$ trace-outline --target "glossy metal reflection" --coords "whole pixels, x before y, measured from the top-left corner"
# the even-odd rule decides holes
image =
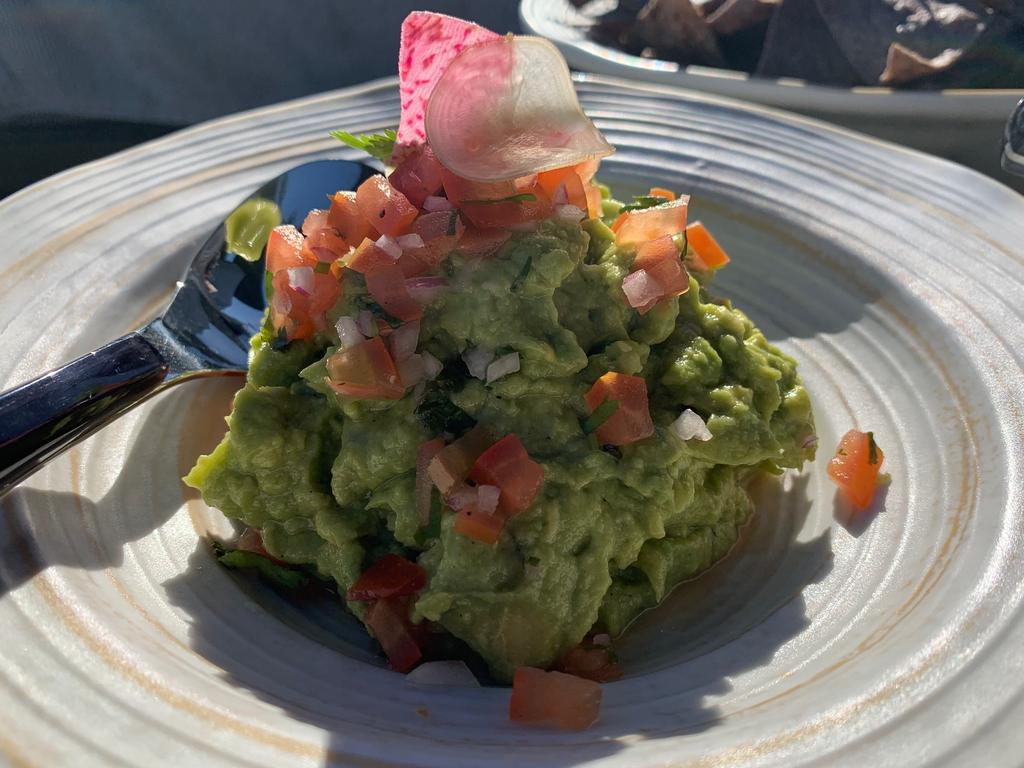
[[[0,496],[49,460],[169,384],[198,376],[245,373],[251,336],[258,330],[267,301],[263,260],[250,261],[228,249],[223,222],[200,248],[165,313],[145,327],[38,378],[0,394]],[[338,190],[353,190],[376,170],[362,164],[336,159],[303,164],[264,184],[249,197],[270,201],[279,208],[282,223],[300,226],[308,211],[326,206],[326,197]]]
[[[1002,166],[1004,170],[1024,177],[1024,98],[1017,105],[1009,119],[1006,126],[1002,159]]]

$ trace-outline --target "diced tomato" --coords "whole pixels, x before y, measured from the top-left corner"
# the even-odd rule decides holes
[[[730,259],[723,249],[703,224],[698,221],[686,226],[686,238],[688,249],[688,258],[692,260],[695,268],[702,270],[717,269],[729,263]]]
[[[376,336],[368,340],[342,351],[336,352],[327,359],[328,383],[338,394],[365,399],[379,399],[396,400],[401,398],[405,391],[394,363],[381,336]]]
[[[566,730],[583,730],[594,724],[599,716],[602,694],[602,689],[598,683],[556,671],[548,672],[533,667],[518,667],[515,673],[509,711],[510,720],[524,725],[551,727]]]
[[[275,274],[282,270],[295,267],[315,265],[315,259],[311,253],[303,254],[303,249],[305,241],[301,233],[293,225],[280,225],[271,231],[266,248],[266,270]]]
[[[377,267],[395,264],[395,259],[389,254],[384,251],[372,240],[365,238],[347,260],[344,265],[353,271],[365,274]]]
[[[369,223],[360,211],[356,201],[356,193],[351,191],[338,191],[332,198],[332,203],[328,213],[327,224],[351,245],[359,243],[374,232]]]
[[[838,487],[842,495],[858,510],[864,510],[870,505],[878,485],[878,477],[884,456],[880,447],[875,443],[873,433],[850,430],[841,439],[836,454],[831,460],[828,467],[828,475]]]
[[[646,242],[667,235],[674,235],[683,232],[686,226],[687,211],[689,196],[684,196],[679,199],[646,209],[630,211],[620,216],[613,226],[616,236],[616,244],[620,246]]]
[[[508,230],[500,229],[480,229],[472,227],[466,229],[458,244],[458,249],[467,259],[480,259],[488,257],[497,252],[510,238],[511,234]]]
[[[384,651],[393,670],[402,673],[410,671],[422,658],[421,644],[424,640],[424,630],[410,621],[408,598],[396,597],[394,598],[377,600],[368,607],[365,617],[365,621]]]
[[[355,602],[362,602],[416,594],[427,585],[427,573],[421,566],[395,554],[386,554],[363,573],[355,583],[347,592],[346,599]]]
[[[463,436],[438,452],[428,466],[428,474],[443,496],[448,496],[462,483],[476,460],[493,441],[493,437],[483,426],[477,425]]]
[[[458,511],[454,525],[454,529],[456,533],[488,545],[496,543],[505,524],[505,517],[499,513],[491,514],[485,513],[473,507]]]
[[[439,212],[426,213],[418,217],[412,226],[411,233],[420,235],[424,242],[424,247],[405,249],[400,263],[405,277],[413,277],[435,269],[446,256],[454,250],[465,231],[465,227],[456,211],[443,211]]]
[[[619,679],[622,675],[622,669],[615,661],[610,648],[606,646],[598,646],[587,643],[581,643],[566,654],[558,663],[558,669],[563,672],[600,683],[606,683]]]
[[[360,185],[356,193],[356,205],[363,216],[377,232],[394,237],[406,233],[419,212],[406,196],[390,185],[385,177],[379,174],[371,177]]]
[[[566,195],[566,202],[588,212],[588,205],[587,194],[583,182],[572,166],[543,172],[538,175],[538,185],[550,199],[554,199],[559,189],[564,187]]]
[[[658,187],[652,187],[649,192],[649,196],[654,197],[660,197],[670,201],[676,200],[676,194],[669,189]]]
[[[518,437],[514,434],[509,434],[497,442],[481,454],[470,469],[469,478],[479,485],[495,485],[501,490],[498,507],[501,513],[507,516],[515,515],[527,509],[535,498],[543,481],[544,471],[542,466],[530,458]]]
[[[618,408],[609,418],[596,429],[597,441],[603,445],[625,445],[648,437],[654,433],[654,426],[649,412],[646,381],[640,377],[614,372],[608,372],[600,377],[585,395],[585,401],[590,414],[607,399],[618,402]]]
[[[442,168],[442,176],[447,197],[460,209],[470,224],[481,229],[500,228],[550,217],[554,208],[547,194],[539,187],[535,176],[524,180],[511,180],[499,182],[476,182],[464,179]],[[531,195],[534,199],[503,202],[496,202],[519,195]]]
[[[595,175],[600,165],[600,159],[594,158],[580,162],[573,167],[585,184],[591,182]]]
[[[332,274],[314,274],[313,292],[308,295],[291,287],[287,268],[276,272],[272,279],[273,298],[271,302],[271,320],[275,329],[283,331],[289,340],[312,338],[317,329],[324,326],[323,313],[333,305],[341,293],[341,285]]]
[[[594,183],[588,183],[584,186],[587,199],[587,210],[589,218],[600,218],[603,213],[603,202],[600,190]]]
[[[633,270],[642,269],[648,270],[656,264],[664,260],[679,260],[680,252],[672,236],[666,235],[644,243],[638,247],[636,256],[632,265]]]
[[[405,283],[405,277],[398,263],[393,263],[375,266],[364,275],[368,291],[375,301],[390,315],[403,321],[419,320],[423,314],[423,307],[412,298]]]
[[[301,227],[302,234],[308,237],[314,232],[323,228],[328,227],[328,211],[319,209],[313,209],[307,215]]]
[[[350,247],[347,241],[330,228],[322,228],[314,231],[307,237],[306,248],[310,250],[318,261],[332,262],[348,254]]]
[[[662,260],[647,268],[648,274],[662,286],[664,299],[684,294],[689,290],[689,276],[682,262],[676,258]]]
[[[416,208],[421,208],[426,198],[437,194],[442,189],[441,166],[428,146],[424,145],[419,149],[410,151],[389,176],[388,180],[393,187],[404,195]]]

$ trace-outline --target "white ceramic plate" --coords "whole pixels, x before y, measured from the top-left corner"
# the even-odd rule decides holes
[[[708,221],[735,260],[720,276],[719,290],[749,312],[770,338],[798,359],[816,405],[822,455],[808,472],[757,488],[758,513],[730,558],[641,620],[621,645],[627,678],[607,686],[601,722],[581,735],[524,729],[506,723],[507,689],[419,689],[383,667],[362,634],[325,606],[298,607],[217,567],[201,537],[228,526],[178,481],[197,454],[216,443],[234,383],[197,381],[167,392],[49,465],[0,503],[0,751],[9,765],[140,766],[712,766],[1017,765],[1024,748],[1024,634],[1022,560],[1024,469],[1024,325],[1024,200],[964,168],[800,119],[667,89],[592,78],[578,82],[583,105],[619,149],[603,174],[625,195],[655,183],[693,193],[695,215]],[[199,240],[249,189],[292,164],[324,155],[353,156],[326,136],[329,128],[369,131],[394,124],[399,109],[395,83],[385,81],[208,123],[45,181],[1,203],[0,386],[11,385],[127,331],[158,311]],[[823,469],[839,435],[852,426],[875,430],[894,482],[868,516],[851,521],[835,500]]]
[[[1023,191],[1024,185],[999,170],[999,144],[1004,126],[1015,104],[1024,96],[1024,89],[958,89],[935,92],[894,90],[880,87],[839,88],[810,84],[800,79],[757,79],[743,72],[697,66],[681,66],[676,62],[641,58],[590,40],[588,31],[595,14],[617,3],[613,0],[595,0],[582,10],[577,10],[569,0],[521,0],[520,17],[527,31],[553,40],[573,69],[666,84],[789,110],[952,159],[991,175]]]

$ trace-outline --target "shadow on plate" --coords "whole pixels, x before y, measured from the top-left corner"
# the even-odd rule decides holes
[[[101,499],[94,501],[73,492],[40,490],[29,487],[17,488],[0,501],[0,599],[49,566],[67,566],[95,571],[121,565],[125,545],[147,536],[166,522],[181,507],[181,461],[195,458],[175,436],[189,433],[189,444],[213,445],[222,436],[231,397],[243,380],[234,377],[208,381],[199,386],[184,384],[153,399],[129,440],[131,448],[116,479]],[[138,488],[151,489],[146,499],[139,499]],[[69,460],[78,467],[78,459],[73,455]],[[72,474],[81,476],[86,473],[80,468]]]

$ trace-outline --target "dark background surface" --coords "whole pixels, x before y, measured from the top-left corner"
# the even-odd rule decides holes
[[[520,31],[516,0],[103,0],[0,0],[0,198],[61,170],[214,117],[396,74],[400,21],[413,9],[433,10],[472,19],[496,31]]]

